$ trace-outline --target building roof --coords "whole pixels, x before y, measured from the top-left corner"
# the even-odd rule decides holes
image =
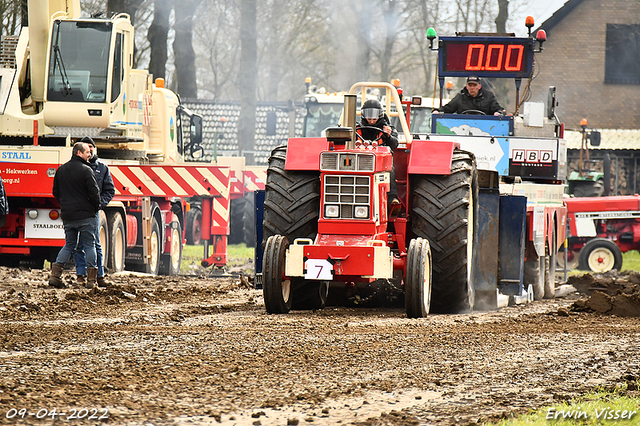
[[[601,132],[601,144],[596,147],[589,145],[589,150],[640,150],[640,130],[634,129],[592,129]],[[574,130],[568,130],[564,132],[568,149],[580,149],[582,142],[582,132]]]
[[[580,4],[585,0],[568,0],[562,7],[555,12],[552,16],[542,23],[538,29],[544,29],[548,33],[560,22],[576,8]],[[537,29],[536,31],[533,33],[537,33]]]

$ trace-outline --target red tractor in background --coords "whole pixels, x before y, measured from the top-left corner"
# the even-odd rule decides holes
[[[567,241],[567,265],[569,269],[575,268],[600,273],[609,271],[613,269],[622,270],[622,253],[632,250],[640,250],[640,195],[629,196],[594,197],[582,198],[568,198],[564,200],[568,210],[569,233]]]

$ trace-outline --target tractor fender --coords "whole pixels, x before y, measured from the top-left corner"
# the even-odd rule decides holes
[[[287,152],[285,166],[285,170],[290,171],[320,171],[320,152],[329,150],[329,144],[326,138],[289,138],[287,146]]]
[[[459,143],[446,141],[413,140],[410,150],[407,168],[407,173],[415,175],[449,175],[451,172],[451,167],[454,149],[459,147]]]

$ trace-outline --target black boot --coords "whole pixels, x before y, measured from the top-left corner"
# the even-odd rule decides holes
[[[66,286],[61,278],[64,266],[63,264],[56,263],[52,263],[51,268],[51,274],[49,280],[49,286],[57,288],[65,288]]]
[[[87,268],[87,281],[84,288],[91,289],[96,285],[97,281],[97,277],[98,269],[96,268]]]

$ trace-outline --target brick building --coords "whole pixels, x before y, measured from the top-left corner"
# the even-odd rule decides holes
[[[556,86],[558,102],[556,113],[568,129],[580,130],[580,119],[587,118],[589,129],[600,131],[602,136],[601,146],[589,147],[592,159],[601,160],[605,152],[611,156],[611,195],[637,193],[640,189],[640,101],[640,0],[569,0],[558,10],[538,27],[546,31],[548,40],[544,45],[544,51],[536,56],[535,71],[536,76],[531,85],[532,101],[546,102],[548,86]],[[577,170],[582,136],[579,131],[568,131],[566,135],[570,170]],[[589,167],[602,172],[602,162],[596,162]]]
[[[558,103],[557,114],[567,127],[578,129],[581,118],[587,118],[591,127],[606,129],[640,129],[640,44],[640,0],[568,0],[565,5],[539,26],[547,32],[548,41],[544,45],[544,51],[536,56],[536,77],[532,83],[533,101],[546,101],[548,86],[556,86],[558,91]]]

